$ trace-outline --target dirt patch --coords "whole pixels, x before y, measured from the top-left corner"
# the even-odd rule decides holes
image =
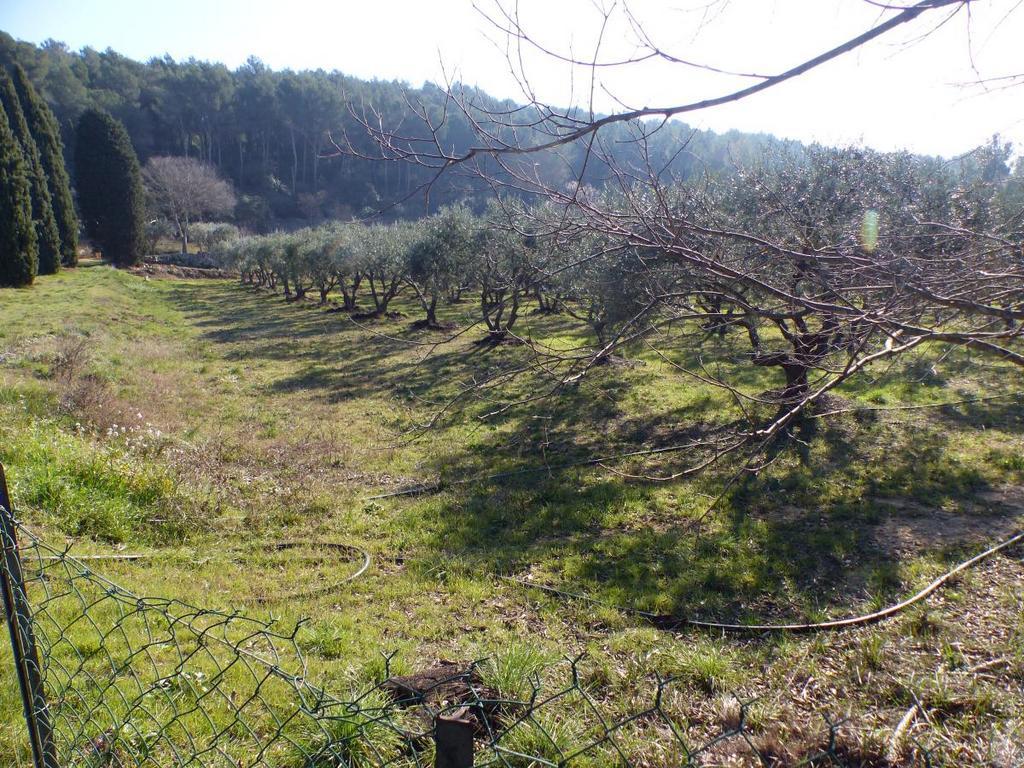
[[[371,310],[372,311],[356,312],[350,315],[353,320],[366,320],[389,319],[395,320],[403,318],[405,315],[398,311],[392,311],[382,312]]]
[[[435,665],[410,675],[388,678],[381,687],[399,706],[416,709],[419,716],[426,722],[432,722],[433,713],[460,708],[458,715],[471,723],[477,736],[484,736],[501,730],[503,722],[520,707],[514,703],[502,699],[497,691],[484,685],[475,666],[468,664],[439,660]]]
[[[942,510],[901,499],[878,498],[873,501],[889,513],[874,530],[874,539],[879,548],[896,556],[916,555],[925,550],[971,543],[986,543],[1005,538],[1021,528],[1021,518],[1024,513],[1024,487],[1008,486],[980,492],[958,512]]]
[[[999,488],[989,489],[976,494],[977,503],[984,504],[990,507],[1002,507],[1020,515],[1024,514],[1024,486],[1003,486]]]
[[[384,682],[381,687],[398,703],[426,703],[441,704],[447,702],[463,702],[472,696],[472,689],[480,684],[479,674],[471,666],[442,660],[433,666],[410,675],[393,677]]]

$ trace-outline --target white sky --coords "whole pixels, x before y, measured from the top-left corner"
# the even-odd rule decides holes
[[[466,0],[349,0],[276,2],[269,0],[180,0],[155,3],[138,0],[1,0],[0,29],[34,43],[51,37],[77,47],[111,48],[138,60],[168,53],[177,59],[193,56],[236,66],[254,54],[274,68],[334,68],[359,77],[405,80],[415,85],[441,78],[441,66],[498,97],[524,98],[509,72],[502,38]],[[1024,87],[983,89],[961,85],[978,79],[1024,73],[1024,0],[977,0],[934,32],[949,10],[934,10],[839,60],[737,104],[684,116],[685,121],[700,127],[772,132],[778,136],[831,143],[862,142],[881,149],[907,148],[917,152],[951,155],[973,148],[997,132],[1024,148]],[[776,73],[868,29],[894,13],[858,0],[629,0],[628,6],[658,45],[677,56],[726,69]],[[606,90],[632,107],[677,104],[735,89],[753,81],[710,74],[685,67],[651,63],[630,68],[601,70],[594,106],[601,112],[616,106]],[[583,57],[591,55],[601,17],[594,4],[611,5],[613,0],[519,0],[521,22],[541,43]],[[559,104],[588,97],[589,77],[534,53],[526,55],[526,70],[540,98]],[[605,36],[603,54],[612,58],[637,50],[619,1]],[[493,0],[478,0],[482,8],[494,10]]]

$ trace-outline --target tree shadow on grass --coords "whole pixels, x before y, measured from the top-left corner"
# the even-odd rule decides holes
[[[618,603],[681,616],[700,616],[732,621],[754,616],[800,618],[822,609],[845,610],[873,595],[887,597],[902,589],[899,556],[878,542],[877,527],[887,513],[875,503],[876,496],[909,499],[931,506],[952,506],[986,487],[981,474],[952,460],[946,432],[905,430],[898,444],[870,419],[811,422],[796,433],[797,441],[780,446],[778,460],[766,470],[737,483],[704,526],[691,524],[709,502],[686,484],[652,485],[631,482],[602,469],[553,470],[453,486],[439,499],[394,502],[422,518],[424,559],[454,558],[470,568],[506,572],[538,568],[553,582]],[[229,346],[229,357],[289,362],[288,370],[267,385],[272,392],[307,390],[329,401],[379,395],[405,398],[422,412],[427,398],[440,403],[457,392],[459,382],[515,362],[516,348],[499,347],[485,352],[477,346],[436,350],[428,357],[402,341],[440,337],[381,323],[376,334],[314,306],[283,305],[278,298],[221,285],[201,289],[184,284],[175,295],[208,340]],[[424,469],[452,479],[556,465],[628,449],[661,447],[729,427],[731,416],[719,412],[709,396],[655,413],[638,413],[627,397],[647,374],[643,370],[595,379],[592,385],[568,388],[542,408],[533,403],[513,409],[494,423],[464,428],[456,448],[428,453]],[[512,387],[509,397],[537,394],[539,381],[527,379]],[[1020,406],[1007,404],[1001,419],[1013,424]],[[723,467],[710,487],[713,496],[730,473]],[[681,451],[680,462],[693,459]],[[786,460],[799,451],[799,461]]]
[[[727,621],[820,619],[824,614],[841,615],[902,596],[908,588],[903,567],[919,554],[929,553],[946,560],[964,549],[926,540],[918,553],[899,552],[880,539],[881,525],[895,513],[877,501],[878,496],[918,500],[927,509],[964,504],[962,515],[971,515],[969,500],[988,488],[982,476],[952,460],[945,433],[910,433],[880,465],[870,451],[850,444],[850,431],[822,423],[809,456],[803,461],[780,462],[770,471],[741,479],[703,526],[691,524],[708,502],[672,507],[659,486],[630,483],[613,475],[574,470],[455,489],[437,511],[433,550],[475,568],[521,573],[539,569],[538,580],[613,603],[676,616]],[[684,488],[677,484],[678,497],[686,496]]]
[[[1014,396],[1009,395],[1004,400],[980,402],[970,402],[936,408],[933,416],[950,429],[965,429],[993,428],[1012,434],[1024,434],[1024,396],[1018,394]],[[968,393],[963,399],[972,399]]]
[[[335,321],[329,326],[329,317],[313,304],[288,302],[276,294],[242,289],[236,286],[180,284],[172,293],[176,305],[189,317],[191,324],[202,330],[204,339],[220,344],[236,344],[244,342],[264,342],[249,350],[252,356],[283,358],[298,355],[317,346],[313,343],[305,348],[287,342],[299,340],[315,340],[324,337],[329,328],[330,333],[342,333],[355,328]]]
[[[326,311],[313,303],[284,302],[279,295],[220,284],[216,286],[183,284],[174,290],[174,300],[207,340],[221,346],[220,352],[226,359],[242,362],[261,361],[289,364],[267,386],[270,392],[302,391],[319,394],[327,403],[370,396],[389,395],[404,399],[423,410],[442,408],[449,400],[458,397],[468,381],[479,381],[523,365],[523,349],[511,344],[491,348],[473,343],[475,338],[468,335],[454,344],[432,346],[448,337],[448,333],[410,327],[405,321],[393,322],[385,320],[354,323],[345,314]],[[526,396],[531,385],[525,381],[507,388],[508,399]],[[609,391],[629,387],[627,382],[607,387]],[[482,399],[478,397],[462,397],[464,403]]]

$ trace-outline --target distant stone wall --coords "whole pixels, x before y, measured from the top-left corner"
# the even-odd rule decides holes
[[[178,252],[166,252],[168,253],[155,254],[145,257],[144,262],[152,264],[160,264],[205,269],[215,269],[220,267],[216,259],[207,252],[189,253],[185,254]]]

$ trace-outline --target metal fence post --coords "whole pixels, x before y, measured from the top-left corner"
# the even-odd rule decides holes
[[[435,749],[435,768],[474,768],[474,723],[465,717],[466,708],[464,707],[448,715],[439,715],[435,718],[434,727]]]
[[[32,619],[22,570],[12,506],[3,468],[0,464],[0,540],[3,550],[3,559],[0,563],[0,590],[3,594],[4,612],[10,635],[13,657],[19,684],[26,723],[29,734],[35,768],[58,768],[52,735],[51,721],[41,679],[41,669],[32,624]]]

